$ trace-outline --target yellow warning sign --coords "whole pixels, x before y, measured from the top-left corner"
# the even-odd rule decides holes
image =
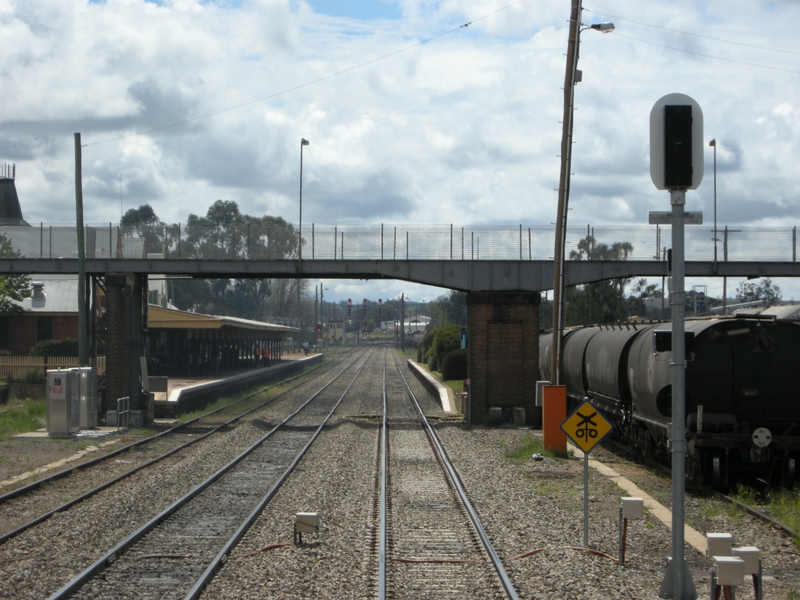
[[[586,453],[590,452],[613,428],[612,424],[587,400],[561,424],[561,428],[581,450]]]

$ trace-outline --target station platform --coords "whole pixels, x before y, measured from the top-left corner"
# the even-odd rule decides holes
[[[268,368],[260,363],[258,367],[242,368],[223,371],[203,376],[191,377],[181,376],[167,378],[167,392],[154,392],[154,415],[156,419],[173,418],[179,415],[197,410],[208,404],[221,394],[231,393],[291,374],[322,360],[323,354],[310,354],[306,356],[302,353],[284,354],[280,360],[273,360]]]

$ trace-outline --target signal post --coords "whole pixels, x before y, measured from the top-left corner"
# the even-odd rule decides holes
[[[698,188],[703,176],[703,114],[697,102],[684,94],[673,93],[665,96],[656,102],[650,114],[651,177],[657,189],[669,191],[671,208],[669,218],[672,228],[672,260],[669,290],[672,315],[672,422],[670,446],[672,457],[672,553],[658,597],[679,600],[695,600],[697,595],[691,573],[686,562],[684,549],[685,497],[685,464],[686,448],[685,425],[685,351],[684,324],[686,299],[684,278],[685,272],[684,237],[686,190]],[[651,221],[660,217],[659,213],[651,214]]]

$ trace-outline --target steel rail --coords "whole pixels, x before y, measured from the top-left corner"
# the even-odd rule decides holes
[[[227,405],[184,422],[157,434],[142,439],[122,447],[109,453],[58,472],[21,487],[0,495],[0,505],[8,501],[34,490],[43,485],[65,477],[77,471],[82,470],[119,455],[134,448],[151,442],[159,438],[175,432],[192,424],[201,419],[208,417],[268,391],[270,389],[287,383],[309,374],[325,365],[321,364],[299,374],[264,387]]]
[[[358,360],[361,356],[357,357],[333,378],[316,392],[296,410],[238,456],[209,477],[139,528],[94,562],[77,576],[59,590],[50,596],[50,600],[61,600],[69,598],[94,577],[100,574],[114,561],[132,547],[137,542],[233,468],[261,445],[279,429],[292,419],[322,393],[325,389],[331,385],[348,369]]]
[[[0,545],[29,529],[45,521],[54,515],[64,511],[125,479],[130,476],[160,461],[165,459],[206,438],[252,413],[261,409],[305,384],[304,382],[290,388],[235,417],[221,424],[202,435],[186,442],[161,455],[93,488],[71,500],[0,536]],[[214,414],[250,398],[264,393],[270,389],[302,377],[321,367],[321,365],[310,370],[271,386],[264,388],[230,404],[200,416],[156,435],[127,446],[107,455],[65,471],[59,472],[59,479],[79,469],[82,470],[118,455],[121,451],[127,451],[143,442],[150,442],[168,433],[173,433],[178,429],[196,421]],[[31,485],[35,488],[43,484],[47,480],[40,480]],[[326,373],[329,369],[318,375]]]
[[[700,491],[705,494],[717,497],[727,503],[737,506],[755,518],[760,520],[781,530],[788,535],[796,539],[800,539],[800,532],[795,530],[754,507],[725,494],[708,486],[692,481],[692,485]],[[638,454],[634,454],[636,460],[641,461],[643,464],[664,474],[671,477],[671,469],[659,462]],[[631,449],[617,441],[604,439],[601,445],[613,452],[624,453],[626,460],[631,453]]]
[[[382,389],[382,399],[383,403],[382,414],[380,449],[381,456],[380,473],[379,542],[379,572],[378,599],[385,600],[387,592],[387,525],[386,521],[387,509],[387,472],[388,468],[387,453],[387,405],[386,382],[386,348],[384,345],[384,355]]]
[[[412,390],[395,357],[395,365],[402,378],[408,393],[421,419],[428,437],[438,453],[439,458],[472,522],[484,548],[488,554],[508,598],[515,600],[519,600],[517,593],[507,574],[500,558],[496,552],[483,527],[477,514],[468,499],[459,477],[438,437],[422,411],[418,401]]]
[[[266,506],[294,470],[320,434],[354,384],[369,361],[373,351],[372,350],[334,406],[290,465],[262,498],[220,551],[184,598],[184,600],[194,600],[200,596],[205,588],[221,568],[230,553],[244,536],[263,511]]]

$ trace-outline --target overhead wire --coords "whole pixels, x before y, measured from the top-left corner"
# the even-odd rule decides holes
[[[261,102],[301,89],[367,66],[418,47],[466,28],[476,22],[486,19],[525,1],[526,0],[517,0],[498,9],[456,27],[392,52],[381,56],[292,87],[266,96],[179,121],[137,132],[127,134],[99,141],[84,144],[84,146],[93,146],[147,134],[189,123],[214,116]]]
[[[615,30],[614,36],[632,40],[668,49],[722,61],[772,70],[794,74],[800,74],[800,71],[798,71],[754,63],[716,56],[691,50],[667,45],[619,33],[619,30]]]
[[[747,43],[736,40],[729,40],[680,30],[629,19],[615,15],[595,11],[588,9],[583,9],[587,12],[614,19],[616,21],[622,21],[653,28],[689,36],[705,39],[712,41],[725,43],[763,50],[800,56],[800,52],[766,47]]]

